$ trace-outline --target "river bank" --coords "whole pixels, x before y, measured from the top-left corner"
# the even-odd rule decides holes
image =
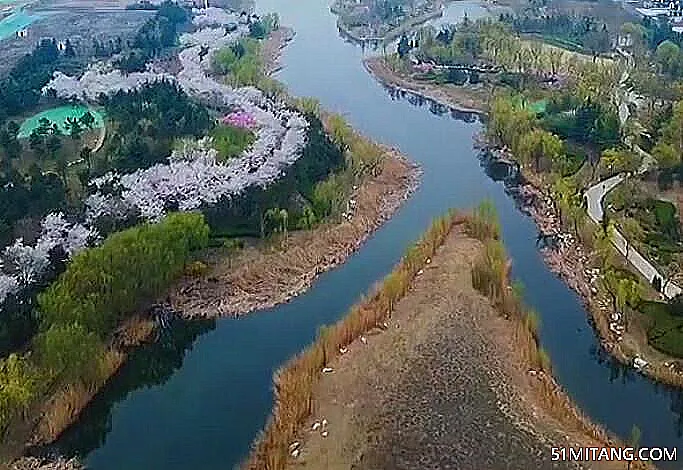
[[[170,299],[173,307],[188,318],[241,314],[285,302],[308,289],[318,275],[342,263],[383,223],[388,220],[418,185],[420,170],[395,150],[383,146],[384,154],[376,172],[362,180],[350,196],[348,215],[339,223],[322,223],[313,230],[291,233],[282,249],[276,249],[265,243],[242,250],[238,256],[226,256],[212,260],[212,269],[200,281],[190,275],[170,289],[164,300]],[[30,416],[13,437],[13,457],[23,451],[24,443],[37,448],[52,443],[70,426],[78,421],[81,412],[125,363],[129,352],[150,340],[157,329],[149,315],[142,313],[120,327],[112,339],[105,363],[101,364],[98,380],[87,384],[68,384],[57,389],[43,402],[26,414]],[[277,70],[281,51],[293,37],[293,29],[281,28],[268,37],[262,53],[268,75]],[[12,463],[12,469],[21,470],[25,468],[70,469],[77,467],[76,460],[20,458]]]
[[[459,87],[454,85],[447,86],[411,80],[409,76],[392,70],[383,57],[373,57],[364,59],[363,64],[367,71],[385,86],[397,88],[402,91],[407,91],[438,103],[455,108],[459,111],[480,114],[485,113],[487,103],[492,91],[482,87],[476,89],[472,88]]]
[[[442,16],[445,2],[441,1],[436,1],[431,11],[428,11],[420,15],[408,19],[398,26],[387,31],[380,36],[369,36],[365,35],[361,32],[355,31],[343,22],[340,15],[340,10],[334,5],[330,6],[330,11],[338,16],[337,27],[340,33],[345,37],[357,43],[374,42],[388,42],[392,40],[411,29],[423,24],[429,21]]]
[[[348,201],[347,217],[343,217],[340,222],[325,222],[311,230],[291,232],[282,246],[274,247],[264,243],[243,249],[236,257],[213,260],[206,275],[199,279],[186,279],[170,296],[171,305],[188,318],[223,316],[236,316],[284,303],[305,292],[319,275],[341,264],[358,249],[373,232],[388,220],[417,187],[419,180],[419,170],[395,149],[386,148],[376,176],[369,176],[354,189]]]
[[[285,303],[308,290],[319,275],[341,264],[358,249],[369,236],[393,215],[419,185],[420,169],[397,150],[384,146],[378,171],[368,176],[351,190],[344,215],[339,222],[325,222],[312,230],[296,231],[288,234],[286,242],[277,247],[262,244],[245,248],[236,256],[211,260],[208,272],[199,279],[186,279],[169,297],[172,306],[187,318],[237,316]],[[262,50],[265,69],[269,76],[281,69],[280,59],[283,49],[294,37],[293,29],[281,27],[269,36]],[[331,132],[329,121],[324,114],[322,120],[327,132]],[[362,136],[356,135],[369,145],[373,143]]]
[[[280,70],[282,67],[280,60],[283,50],[289,42],[293,40],[295,36],[295,31],[291,28],[280,26],[277,30],[273,31],[264,42],[261,52],[264,65],[264,73],[269,76],[271,76]]]
[[[406,289],[406,295],[393,304],[385,322],[376,327],[368,320],[368,332],[329,354],[328,359],[313,388],[310,400],[310,416],[301,423],[288,448],[289,454],[286,468],[372,469],[380,468],[581,468],[577,464],[551,462],[550,446],[596,446],[615,445],[602,430],[591,424],[570,402],[551,377],[536,366],[527,354],[529,337],[515,320],[505,319],[472,285],[472,268],[483,249],[482,243],[467,236],[463,225],[455,223],[428,258],[419,260],[421,266]],[[375,312],[372,303],[377,296],[352,311]],[[296,361],[277,375],[296,373]],[[622,468],[610,464],[591,468]],[[274,420],[282,419],[276,413],[283,408],[279,402]]]
[[[609,294],[599,280],[600,270],[593,267],[590,250],[581,239],[563,229],[560,215],[545,183],[528,169],[522,169],[524,183],[513,191],[521,204],[521,209],[533,219],[542,234],[557,236],[557,242],[553,248],[542,247],[541,252],[548,267],[570,287],[580,295],[583,303],[591,315],[592,324],[598,334],[602,346],[617,360],[625,366],[633,367],[635,357],[647,360],[647,366],[639,369],[641,373],[659,382],[683,388],[683,373],[679,372],[678,361],[654,351],[648,344],[643,331],[632,334],[625,330],[622,320],[615,314]],[[371,58],[364,61],[365,68],[383,84],[405,90],[441,104],[465,111],[484,114],[491,91],[486,96],[473,94],[463,87],[445,86],[417,82],[404,75],[393,71],[382,58]]]

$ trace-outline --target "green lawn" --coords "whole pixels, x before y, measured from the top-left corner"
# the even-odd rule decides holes
[[[95,119],[94,124],[94,128],[100,128],[104,126],[104,119],[101,113],[85,106],[81,105],[65,105],[40,112],[28,118],[21,124],[18,136],[20,138],[28,138],[33,130],[39,127],[41,119],[46,118],[57,125],[64,134],[68,133],[63,125],[67,118],[74,118],[79,119],[89,110]]]
[[[673,314],[671,307],[667,304],[662,302],[647,301],[641,305],[640,311],[648,317],[651,323],[647,333],[649,344],[656,349],[673,356],[683,358],[683,316]]]
[[[214,147],[217,151],[221,160],[227,160],[238,156],[255,141],[255,134],[249,130],[226,125],[219,125],[211,131],[211,136],[213,140]]]

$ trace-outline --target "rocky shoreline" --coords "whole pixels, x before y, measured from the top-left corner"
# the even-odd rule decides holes
[[[583,304],[590,314],[591,324],[596,331],[602,347],[623,366],[632,368],[651,379],[664,384],[679,387],[683,386],[683,375],[679,361],[672,359],[659,363],[650,362],[637,350],[625,343],[626,331],[625,319],[622,314],[615,312],[612,303],[598,282],[601,272],[600,268],[592,268],[589,255],[578,238],[572,234],[562,230],[559,215],[551,199],[532,184],[526,184],[520,188],[520,192],[535,202],[523,204],[522,210],[534,220],[542,234],[555,237],[556,242],[553,247],[542,247],[541,252],[546,263],[552,272],[559,276],[566,284],[579,294]]]
[[[551,197],[542,191],[542,183],[525,171],[524,182],[517,188],[509,191],[520,201],[520,209],[534,220],[542,235],[552,237],[556,242],[553,247],[545,246],[540,250],[545,261],[551,271],[557,275],[571,288],[580,295],[583,304],[590,314],[591,323],[598,335],[602,347],[623,366],[632,367],[652,379],[668,385],[683,387],[683,375],[677,371],[682,369],[674,359],[659,364],[644,362],[639,352],[625,344],[624,337],[625,328],[623,317],[615,312],[598,282],[600,270],[590,266],[590,257],[582,242],[573,235],[562,230],[559,214]],[[387,86],[396,87],[448,107],[452,107],[462,111],[485,114],[485,102],[480,102],[470,107],[464,106],[461,99],[439,89],[436,85],[414,83],[398,75],[385,66],[381,57],[364,60],[365,68],[379,81]]]
[[[266,75],[270,76],[280,71],[283,67],[280,60],[283,49],[295,38],[295,31],[291,28],[280,26],[277,30],[273,31],[265,42],[262,49],[262,53],[264,64],[264,70]]]

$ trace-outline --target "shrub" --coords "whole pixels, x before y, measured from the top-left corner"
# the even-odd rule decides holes
[[[485,200],[473,211],[472,216],[468,218],[467,225],[468,234],[473,237],[480,240],[497,239],[500,237],[500,225],[495,207],[491,200]]]
[[[12,418],[27,408],[33,399],[37,392],[38,380],[38,376],[35,370],[25,357],[13,353],[7,359],[0,359],[0,430],[4,430],[7,426]]]
[[[214,147],[218,152],[219,157],[223,160],[234,158],[238,156],[253,144],[256,138],[255,134],[248,129],[245,129],[227,125],[220,125],[213,129],[211,133]]]
[[[285,467],[289,459],[288,447],[299,427],[312,411],[314,387],[318,380],[321,368],[325,366],[330,358],[339,348],[347,345],[365,332],[380,325],[391,313],[393,306],[408,290],[411,281],[425,263],[443,243],[454,225],[462,223],[463,219],[453,211],[446,216],[435,220],[430,228],[418,242],[408,250],[399,264],[362,303],[352,308],[348,315],[331,327],[321,329],[315,342],[307,349],[293,358],[275,374],[275,408],[264,432],[256,444],[255,449],[249,461],[244,467],[248,469],[280,469]]]
[[[208,266],[204,262],[198,261],[194,261],[186,266],[185,271],[185,275],[196,278],[201,276],[205,274],[208,270]]]
[[[38,355],[38,362],[43,370],[45,370],[48,376],[59,378],[67,382],[74,382],[82,378],[90,379],[97,375],[97,360],[104,356],[104,348],[96,334],[88,331],[81,324],[72,324],[70,325],[53,325],[46,331],[38,335],[35,341],[35,348]]]
[[[43,331],[47,331],[54,325],[68,325],[79,324],[88,331],[96,333],[104,340],[121,319],[135,311],[143,301],[156,296],[176,277],[181,273],[192,251],[207,246],[209,230],[201,214],[187,213],[170,214],[157,224],[145,224],[111,235],[101,246],[83,251],[75,256],[65,272],[45,291],[38,296]]]

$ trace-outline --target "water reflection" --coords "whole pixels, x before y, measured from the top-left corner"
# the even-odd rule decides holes
[[[427,105],[431,113],[437,116],[444,116],[450,114],[451,119],[468,123],[483,122],[483,115],[479,113],[470,111],[466,111],[443,104],[437,101],[406,89],[385,84],[384,89],[393,101],[405,101],[416,107],[423,107]]]
[[[58,445],[60,452],[66,455],[86,455],[91,451],[103,445],[112,426],[112,411],[116,404],[124,401],[134,391],[164,384],[182,367],[185,356],[199,336],[215,328],[215,320],[195,320],[189,321],[176,319],[169,329],[162,331],[156,342],[145,345],[134,350],[119,372],[82,413],[78,425],[71,427],[60,438]]]

